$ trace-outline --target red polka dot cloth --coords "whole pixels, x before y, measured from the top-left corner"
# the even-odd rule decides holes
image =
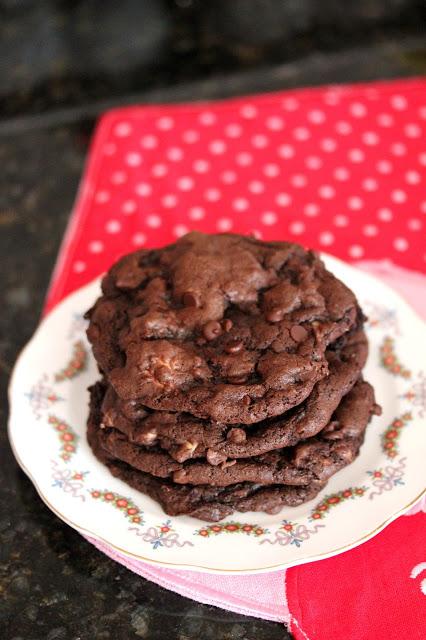
[[[266,239],[287,238],[327,251],[345,260],[386,258],[411,269],[426,270],[426,84],[422,80],[304,90],[199,105],[132,107],[112,111],[102,118],[96,134],[69,235],[71,246],[61,263],[62,279],[54,283],[49,300],[50,305],[109,266],[114,258],[133,247],[164,245],[192,229],[249,233]]]
[[[52,280],[46,306],[48,311],[66,295],[102,273],[121,255],[135,248],[165,245],[193,228],[208,232],[229,231],[250,234],[266,239],[289,239],[333,254],[347,261],[368,261],[369,268],[380,263],[383,273],[417,297],[424,299],[424,279],[405,270],[426,271],[426,80],[412,80],[292,91],[205,104],[123,108],[106,113],[97,128],[83,180]],[[119,555],[102,542],[91,541],[103,551],[138,574],[189,597],[246,614],[286,622],[297,639],[319,640],[342,639],[409,640],[426,637],[425,619],[420,612],[426,601],[424,592],[410,576],[411,569],[426,570],[426,554],[419,558],[419,550],[424,549],[425,515],[419,507],[416,514],[398,519],[379,535],[355,549],[336,557],[278,572],[253,576],[218,576],[154,567]]]

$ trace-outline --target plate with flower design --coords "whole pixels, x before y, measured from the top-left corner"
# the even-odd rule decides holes
[[[93,456],[85,437],[88,402],[87,387],[99,377],[86,339],[84,314],[99,294],[100,281],[96,280],[67,297],[43,320],[32,339],[20,355],[11,380],[9,436],[17,461],[33,482],[44,502],[62,519],[83,534],[102,541],[121,553],[152,564],[217,573],[251,573],[274,570],[334,555],[358,545],[377,533],[420,498],[424,490],[424,462],[426,455],[426,346],[423,323],[401,297],[379,281],[332,257],[324,256],[327,267],[353,289],[369,319],[367,325],[370,351],[364,377],[373,384],[384,413],[372,420],[359,456],[353,463],[333,476],[324,490],[312,501],[296,507],[284,508],[280,514],[251,513],[239,514],[218,523],[210,524],[186,516],[168,517],[156,502],[117,479]]]

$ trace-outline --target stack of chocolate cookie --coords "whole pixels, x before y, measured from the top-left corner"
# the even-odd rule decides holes
[[[157,500],[169,515],[186,514],[209,521],[217,521],[236,511],[264,511],[275,514],[285,506],[297,505],[314,497],[332,475],[357,457],[370,416],[378,410],[371,385],[361,379],[368,349],[363,327],[363,315],[353,293],[327,270],[317,255],[293,243],[265,242],[230,234],[211,236],[193,232],[161,250],[140,250],[121,259],[102,280],[102,295],[88,313],[88,334],[102,377],[91,389],[91,407],[88,425],[88,439],[96,456],[118,477]]]

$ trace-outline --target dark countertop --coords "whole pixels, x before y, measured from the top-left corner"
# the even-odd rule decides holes
[[[41,502],[30,482],[15,464],[6,435],[7,407],[6,391],[8,378],[17,354],[36,328],[57,251],[77,189],[95,116],[108,105],[137,101],[169,101],[198,99],[325,82],[336,82],[419,74],[424,66],[424,54],[419,55],[420,43],[414,38],[330,55],[316,54],[302,60],[255,71],[234,72],[231,76],[213,76],[207,80],[149,92],[52,109],[40,114],[24,114],[0,121],[0,236],[2,311],[0,315],[0,422],[0,618],[4,640],[123,640],[142,638],[165,640],[192,640],[198,638],[221,640],[269,640],[290,638],[283,625],[249,618],[190,601],[144,580],[107,558],[61,521]]]

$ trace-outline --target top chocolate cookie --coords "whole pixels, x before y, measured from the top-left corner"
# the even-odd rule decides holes
[[[137,251],[124,257],[109,270],[102,283],[103,294],[86,316],[90,319],[88,334],[99,367],[123,401],[143,404],[153,409],[185,412],[222,423],[254,423],[283,413],[304,400],[318,381],[328,374],[328,366],[325,351],[327,346],[355,326],[361,315],[355,296],[346,286],[327,271],[317,255],[295,244],[283,242],[262,242],[252,238],[229,234],[209,235],[193,232],[163,249]]]

